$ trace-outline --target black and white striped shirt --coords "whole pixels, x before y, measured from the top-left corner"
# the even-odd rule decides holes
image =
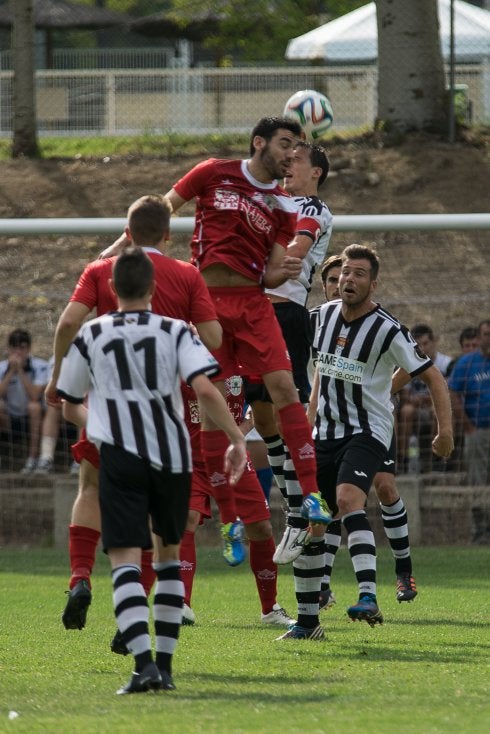
[[[296,233],[312,237],[312,244],[302,261],[302,270],[300,276],[296,279],[289,279],[279,286],[273,289],[265,289],[266,294],[281,296],[302,306],[306,305],[315,271],[325,258],[329,244],[332,231],[332,215],[327,205],[316,196],[293,197],[298,208]]]
[[[397,367],[403,367],[413,378],[432,365],[431,360],[421,352],[411,334],[393,316],[378,305],[374,310],[351,322],[345,321],[342,315],[342,301],[336,300],[320,306],[314,345],[318,351],[317,367],[320,379],[319,401],[314,436],[320,440],[342,438],[358,433],[367,433],[389,448],[393,431],[393,405],[390,397],[393,371]]]
[[[181,379],[189,383],[198,374],[213,375],[219,372],[219,364],[183,321],[160,316],[147,311],[111,313],[92,320],[83,325],[63,361],[58,386],[58,393],[69,402],[80,403],[88,391],[88,406],[87,437],[98,445],[105,443],[119,446],[131,453],[147,459],[158,467],[164,467],[174,473],[190,472],[192,468],[189,436],[184,421],[184,412],[180,386]]]

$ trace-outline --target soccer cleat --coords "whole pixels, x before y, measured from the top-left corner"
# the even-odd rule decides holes
[[[376,600],[368,596],[362,596],[356,604],[348,608],[347,613],[352,621],[366,621],[372,628],[376,624],[383,624],[383,617],[377,605]]]
[[[328,525],[332,520],[327,505],[321,496],[319,492],[308,494],[303,500],[301,508],[301,515],[311,523]]]
[[[399,603],[404,601],[409,602],[413,600],[418,594],[414,578],[408,574],[397,574],[396,597]]]
[[[190,626],[195,624],[195,615],[192,609],[184,602],[183,610],[182,625]]]
[[[325,636],[323,628],[319,625],[314,628],[308,628],[295,624],[285,633],[276,639],[276,641],[283,640],[324,640]]]
[[[322,610],[324,609],[327,610],[333,606],[337,602],[334,594],[330,587],[326,587],[321,589],[319,596],[319,609]]]
[[[35,475],[45,475],[53,472],[54,468],[54,463],[52,459],[48,458],[40,458],[34,471]]]
[[[234,522],[221,525],[221,533],[223,541],[223,556],[226,562],[231,566],[236,566],[243,562],[246,556],[243,540],[244,527],[242,521],[238,520]]]
[[[130,652],[126,645],[126,643],[124,642],[122,634],[118,628],[110,644],[110,648],[113,653],[126,656]]]
[[[32,457],[28,457],[24,466],[20,471],[21,475],[29,475],[35,472],[35,471],[37,467],[37,459]]]
[[[146,665],[140,673],[134,672],[129,682],[117,691],[117,695],[122,695],[145,692],[151,690],[160,690],[162,687],[162,677],[155,663],[151,662]]]
[[[164,670],[160,670],[161,682],[159,689],[169,691],[177,689],[174,683],[171,676],[168,672]]]
[[[275,603],[271,611],[267,614],[261,613],[261,619],[262,623],[266,624],[288,626],[288,627],[296,624],[296,620],[291,618],[290,617],[284,608],[283,608],[277,603]]]
[[[92,595],[88,581],[82,579],[70,590],[66,592],[68,595],[68,600],[64,611],[62,615],[62,622],[66,629],[77,629],[81,630],[85,627],[87,610],[91,603]]]
[[[293,561],[301,555],[305,545],[309,542],[310,536],[310,532],[308,528],[305,529],[293,527],[287,525],[282,538],[276,549],[272,560],[277,564],[287,564]]]

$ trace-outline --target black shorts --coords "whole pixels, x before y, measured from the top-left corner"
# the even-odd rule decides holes
[[[187,521],[192,474],[174,474],[165,469],[157,469],[146,460],[132,454],[119,447],[103,443],[100,452],[100,466],[99,491],[101,512],[103,549],[106,553],[108,548],[136,548],[149,549],[153,546],[148,522],[151,516],[152,529],[155,534],[160,536],[164,545],[177,544],[181,541]]]
[[[298,392],[298,396],[301,403],[308,403],[311,391],[308,376],[308,366],[310,357],[313,335],[309,313],[307,309],[294,302],[272,303],[284,337],[291,361],[291,366],[294,382]],[[248,404],[258,400],[265,402],[272,402],[267,390],[263,383],[251,383],[245,380],[245,396]]]
[[[395,475],[396,473],[396,440],[395,433],[393,433],[392,441],[389,448],[386,452],[382,465],[378,471]]]
[[[368,435],[359,433],[343,439],[323,440],[315,442],[317,462],[317,481],[322,496],[327,503],[332,514],[336,515],[338,511],[336,495],[336,486],[346,483],[352,484],[360,488],[367,496],[376,473],[382,470],[383,462],[387,453],[385,446],[378,440]]]

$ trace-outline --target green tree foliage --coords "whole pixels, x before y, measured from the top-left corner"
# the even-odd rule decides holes
[[[204,13],[214,14],[219,20],[214,30],[203,39],[203,45],[214,53],[218,62],[226,56],[231,56],[238,52],[241,59],[249,62],[272,61],[283,62],[287,43],[289,39],[314,28],[328,20],[363,4],[363,0],[335,0],[324,2],[317,0],[249,0],[245,3],[241,0],[223,0],[219,2],[211,0],[171,0],[172,13],[183,25]]]

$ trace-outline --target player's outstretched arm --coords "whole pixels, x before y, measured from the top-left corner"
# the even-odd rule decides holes
[[[449,392],[446,381],[439,369],[433,365],[417,376],[428,386],[431,395],[438,426],[437,433],[432,442],[432,447],[435,454],[443,458],[448,458],[454,449],[452,415],[451,402]]]
[[[242,474],[246,464],[246,443],[243,435],[230,412],[223,396],[205,375],[198,375],[192,381],[191,385],[195,392],[200,404],[206,413],[217,426],[226,433],[230,441],[230,445],[225,455],[224,470],[229,476],[231,484],[236,484]]]
[[[65,308],[58,321],[55,332],[53,347],[54,364],[51,375],[45,390],[45,398],[47,403],[53,405],[59,405],[59,400],[56,390],[56,386],[60,371],[63,358],[67,352],[70,345],[90,310],[86,305],[76,301],[71,301]]]

